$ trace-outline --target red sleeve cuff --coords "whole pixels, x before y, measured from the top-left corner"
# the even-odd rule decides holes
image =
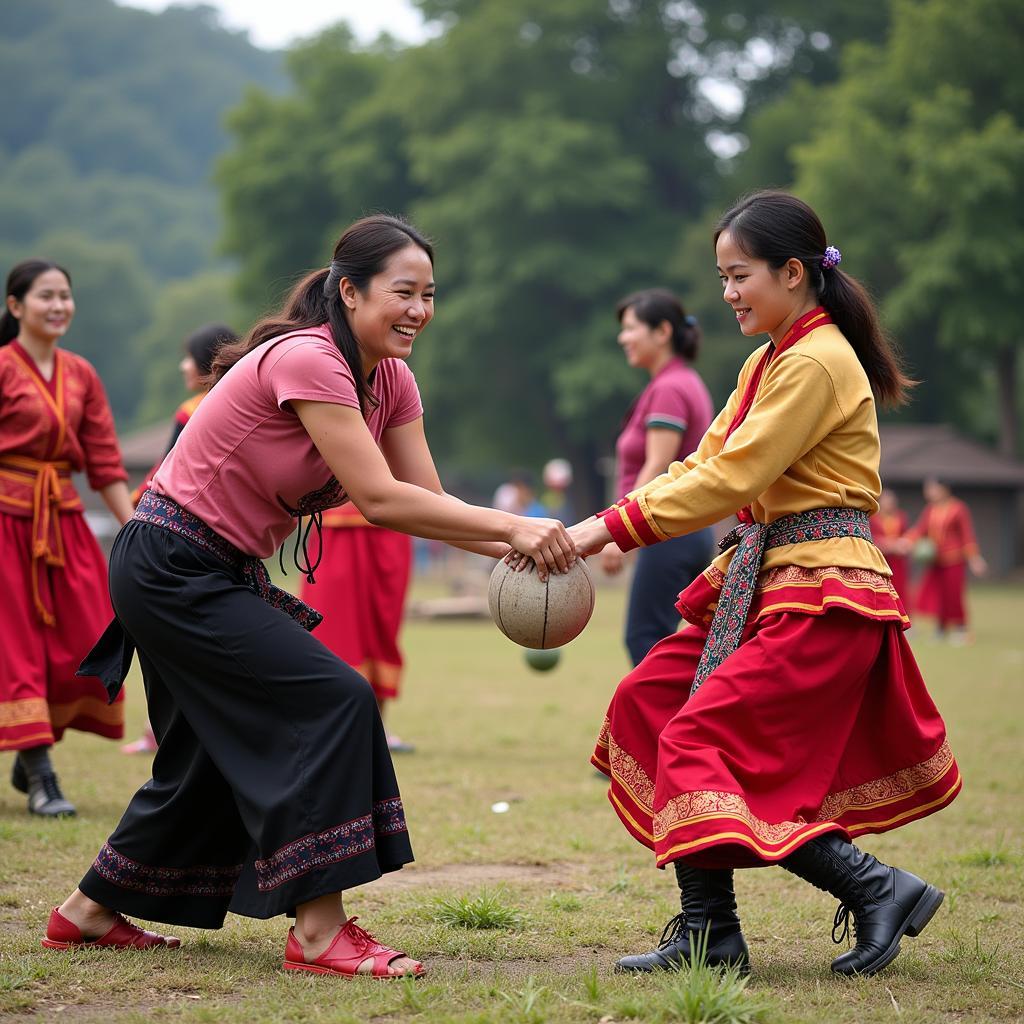
[[[656,532],[645,516],[638,499],[634,499],[623,504],[605,518],[606,525],[616,545],[624,552],[637,547],[648,546],[659,542],[665,538]]]
[[[596,518],[605,518],[628,503],[628,499],[624,497],[614,504],[603,510],[598,512],[595,514]]]

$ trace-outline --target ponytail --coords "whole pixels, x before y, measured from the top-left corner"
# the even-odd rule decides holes
[[[895,407],[903,405],[908,401],[908,392],[917,383],[906,375],[898,349],[883,330],[874,304],[864,286],[855,278],[832,266],[820,271],[820,285],[817,290],[820,303],[828,312],[855,352],[879,401],[886,406]]]
[[[350,325],[338,286],[342,278],[347,277],[360,292],[365,292],[372,278],[381,272],[391,255],[410,245],[421,247],[433,263],[433,250],[429,241],[402,218],[386,215],[374,215],[355,222],[343,234],[336,245],[330,266],[307,274],[294,288],[280,311],[258,322],[242,340],[221,346],[214,357],[209,374],[204,380],[205,385],[212,386],[237,362],[249,352],[278,336],[328,324],[335,345],[350,367],[361,411],[365,417],[367,407],[378,405],[371,386],[373,382],[364,375],[359,345]]]
[[[818,301],[830,315],[857,355],[877,399],[885,406],[905,405],[908,391],[918,383],[906,375],[898,348],[882,328],[874,303],[861,283],[836,267],[841,257],[837,249],[828,245],[824,228],[816,214],[806,203],[787,193],[761,190],[746,197],[720,218],[714,237],[715,243],[726,229],[743,251],[752,258],[766,261],[774,269],[782,268],[791,258],[801,262]]]
[[[6,346],[11,341],[18,336],[19,330],[19,321],[5,308],[2,315],[0,315],[0,347]]]

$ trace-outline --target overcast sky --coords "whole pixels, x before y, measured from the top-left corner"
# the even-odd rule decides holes
[[[222,23],[229,28],[247,30],[252,43],[265,48],[284,48],[297,38],[311,36],[327,26],[341,20],[347,21],[361,41],[369,41],[385,29],[397,38],[409,42],[418,42],[426,36],[418,11],[406,0],[201,0],[220,11]],[[123,5],[161,12],[169,6],[195,6],[192,2],[174,3],[169,0],[117,0]]]

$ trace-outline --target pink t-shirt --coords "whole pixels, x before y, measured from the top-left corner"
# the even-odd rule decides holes
[[[637,477],[646,459],[646,431],[652,428],[667,428],[679,431],[680,443],[674,461],[682,459],[694,451],[713,420],[714,412],[711,397],[701,377],[679,357],[673,359],[653,377],[628,412],[616,445],[616,497],[622,497],[635,487]]]
[[[352,371],[334,344],[328,325],[280,336],[254,349],[235,364],[198,407],[153,478],[152,489],[173,499],[245,553],[268,558],[290,534],[298,516],[340,505],[348,498],[288,403],[293,398],[359,407]],[[377,368],[372,389],[380,405],[368,408],[367,427],[378,444],[384,430],[422,417],[423,409],[413,373],[401,359],[383,359]]]

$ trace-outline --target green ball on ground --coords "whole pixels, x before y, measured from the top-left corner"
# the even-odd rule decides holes
[[[561,657],[561,649],[548,649],[544,650],[526,648],[523,654],[526,664],[535,671],[545,672],[557,667]]]

